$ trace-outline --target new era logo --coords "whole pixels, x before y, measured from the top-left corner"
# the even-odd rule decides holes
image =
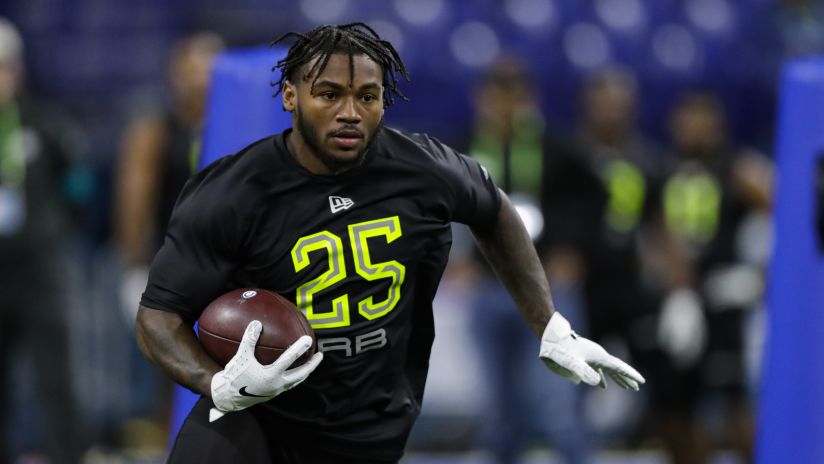
[[[330,196],[329,201],[330,209],[332,213],[336,213],[340,211],[345,210],[351,207],[354,203],[351,199],[337,196]]]

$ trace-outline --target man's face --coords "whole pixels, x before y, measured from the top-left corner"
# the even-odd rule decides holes
[[[597,127],[607,128],[624,126],[634,118],[635,102],[634,92],[630,86],[618,79],[611,79],[589,88],[585,96],[586,114],[591,124]]]
[[[184,43],[178,45],[171,57],[169,66],[170,80],[175,97],[184,101],[199,102],[205,100],[210,81],[211,72],[215,58],[221,50],[219,43],[214,43],[209,38],[190,38]]]
[[[355,55],[353,59],[354,72],[350,82],[349,55],[338,53],[331,55],[325,68],[318,78],[313,90],[311,85],[315,75],[302,76],[306,69],[310,69],[314,61],[308,63],[293,76],[295,83],[287,82],[284,87],[283,96],[284,107],[293,114],[293,129],[303,140],[309,151],[309,155],[321,163],[331,173],[339,172],[360,163],[382,120],[384,109],[383,100],[382,69],[378,64],[365,55]]]
[[[693,103],[684,105],[676,109],[672,117],[670,129],[676,146],[681,151],[698,154],[711,152],[724,145],[726,131],[724,117],[714,106],[707,103]]]
[[[478,87],[473,95],[478,121],[487,130],[492,130],[505,137],[509,135],[513,129],[512,125],[516,123],[515,118],[520,112],[528,111],[536,105],[536,91],[532,87],[527,77],[518,70],[514,69],[507,69],[503,66]]]

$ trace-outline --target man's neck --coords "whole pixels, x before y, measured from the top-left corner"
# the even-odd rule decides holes
[[[313,150],[305,141],[298,128],[293,126],[292,130],[287,133],[286,140],[287,151],[300,165],[310,172],[314,174],[326,175],[333,174],[325,164],[321,162],[319,158],[314,154]]]

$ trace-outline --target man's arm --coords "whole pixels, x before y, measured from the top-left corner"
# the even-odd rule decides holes
[[[211,398],[215,406],[210,412],[210,422],[219,419],[227,412],[241,410],[268,400],[298,385],[305,380],[323,359],[323,354],[318,352],[302,365],[292,368],[292,364],[309,349],[313,342],[311,337],[305,335],[299,338],[270,365],[261,365],[253,354],[262,329],[260,321],[252,321],[248,326],[239,345],[238,352],[223,369],[203,350],[191,326],[185,323],[179,315],[148,308],[141,305],[138,312],[136,327],[137,342],[142,352],[154,363],[163,369],[172,379],[196,392]],[[244,393],[247,388],[254,394]]]
[[[145,356],[162,369],[176,382],[201,394],[211,398],[211,383],[213,376],[222,369],[202,348],[192,327],[183,321],[178,314],[153,309],[140,305],[136,322],[136,335],[138,346]]]
[[[534,333],[540,337],[555,310],[545,272],[532,242],[517,212],[508,197],[501,191],[502,199],[496,222],[485,227],[475,227],[471,229],[481,251],[494,270],[499,279],[505,286]]]
[[[621,388],[637,390],[645,380],[635,369],[608,353],[598,344],[576,334],[566,319],[555,310],[546,276],[533,244],[514,207],[506,195],[501,193],[502,200],[496,221],[487,227],[476,227],[472,229],[481,250],[512,297],[534,332],[541,337],[539,357],[550,369],[576,383],[582,380],[589,385],[599,385],[606,389],[606,375],[610,376]]]
[[[116,244],[129,266],[145,266],[151,259],[150,253],[153,235],[150,231],[154,218],[162,180],[163,150],[167,141],[167,135],[160,118],[143,117],[131,124],[122,141],[116,176],[115,220],[114,224]]]

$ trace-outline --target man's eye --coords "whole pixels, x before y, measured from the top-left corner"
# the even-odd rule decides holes
[[[320,94],[321,97],[327,100],[333,100],[336,98],[336,94],[333,92],[324,92]]]
[[[371,94],[365,94],[360,98],[365,102],[372,102],[376,100],[378,98],[377,97]]]

